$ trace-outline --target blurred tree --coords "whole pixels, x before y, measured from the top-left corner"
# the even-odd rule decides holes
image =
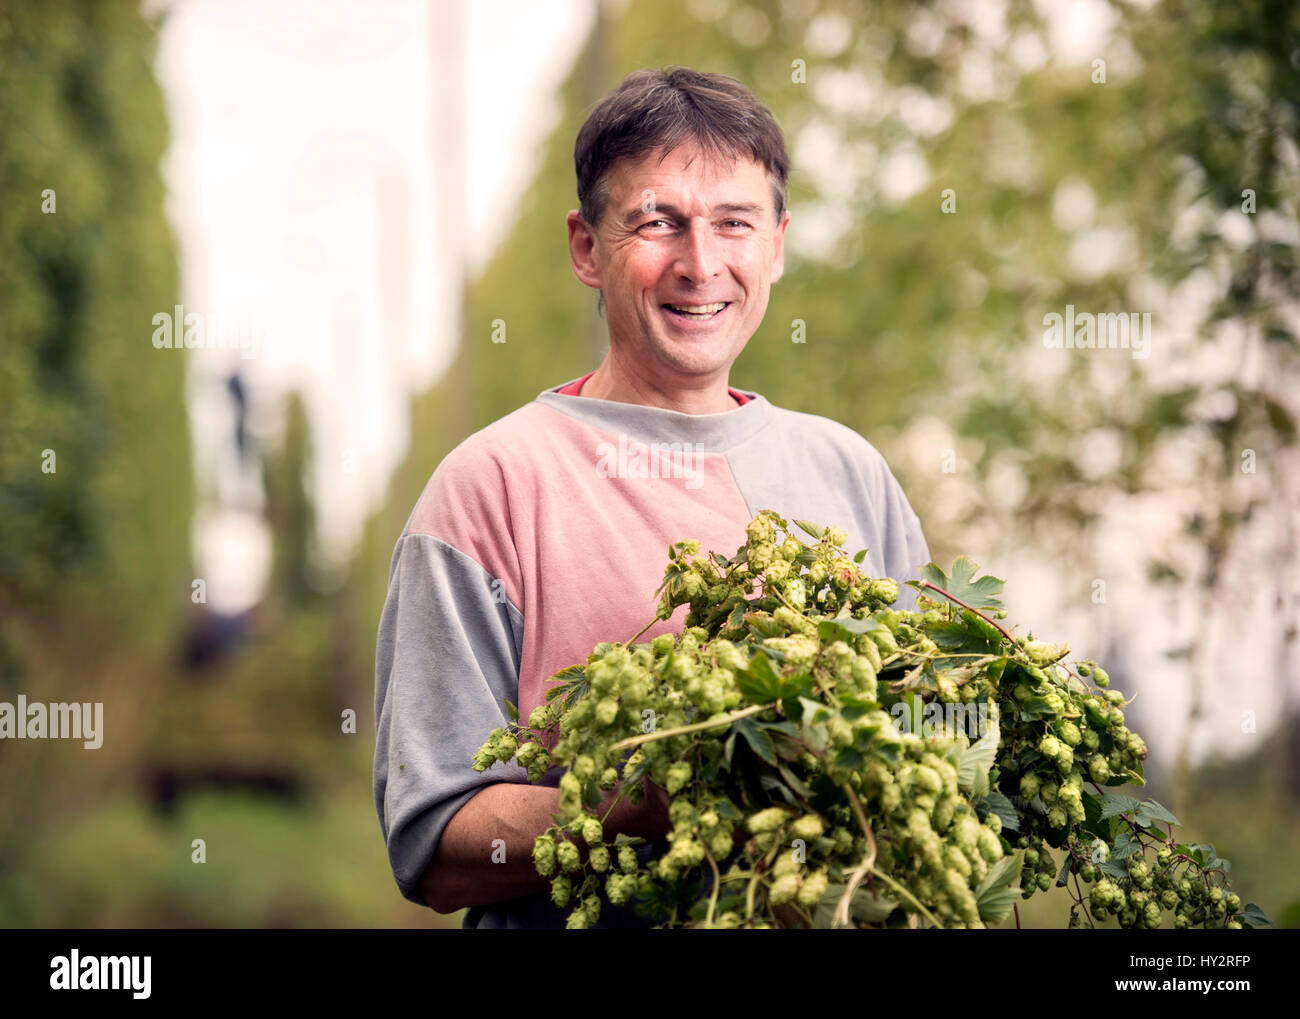
[[[172,310],[179,292],[175,245],[166,217],[159,164],[168,143],[163,96],[151,69],[157,34],[131,0],[0,4],[0,247],[0,524],[0,618],[33,617],[40,613],[79,612],[100,617],[124,644],[161,648],[172,635],[188,599],[193,488],[184,382],[185,352],[153,349],[153,315]]]
[[[301,394],[295,391],[285,401],[285,424],[280,450],[263,455],[263,474],[266,497],[265,515],[272,532],[273,549],[268,598],[292,606],[309,600],[314,592],[311,576],[311,551],[315,536],[314,512],[307,488],[307,473],[311,468],[310,426]]]

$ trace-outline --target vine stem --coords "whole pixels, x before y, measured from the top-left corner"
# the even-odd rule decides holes
[[[754,705],[706,720],[701,722],[626,738],[612,745],[609,749],[610,753],[620,752],[646,743],[681,735],[727,725],[737,720],[774,708],[778,702]]]
[[[705,856],[709,863],[714,879],[706,917],[706,926],[712,927],[715,910],[719,892],[721,879],[717,865],[707,847],[704,847]]]
[[[1016,639],[995,620],[935,585],[927,581],[923,581],[922,586],[939,593],[944,597],[974,613],[992,625],[1014,645]]]
[[[874,835],[858,797],[850,784],[846,781],[841,786],[849,800],[854,814],[868,841],[868,850],[863,859],[852,873],[834,913],[833,927],[847,927],[850,923],[850,906],[851,900],[858,887],[867,874],[873,870],[877,855],[877,846]]]
[[[889,876],[873,866],[871,873],[879,878],[892,888],[897,894],[905,898],[937,929],[942,929],[942,924],[905,888]]]
[[[660,621],[660,617],[657,615],[640,630],[625,642],[623,642],[623,646],[626,647],[634,643],[636,640],[656,623]]]
[[[1083,910],[1090,927],[1095,929],[1095,924],[1086,903],[1085,903],[1083,894],[1079,884],[1078,872],[1073,870],[1072,874],[1075,884],[1076,900]]]

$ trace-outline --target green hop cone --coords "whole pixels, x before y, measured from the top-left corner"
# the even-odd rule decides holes
[[[597,724],[603,727],[612,724],[618,716],[619,704],[615,698],[603,698],[597,702],[595,711]]]
[[[594,817],[588,817],[582,822],[581,835],[584,842],[589,846],[598,846],[603,840],[603,829],[600,820]]]
[[[556,859],[562,869],[568,873],[573,873],[581,868],[581,859],[579,849],[575,843],[566,841],[560,843],[556,848]]]
[[[549,876],[554,872],[556,864],[556,844],[552,837],[544,834],[535,839],[532,856],[538,873],[542,876]]]
[[[606,896],[612,905],[620,906],[626,903],[636,889],[636,880],[628,875],[616,873],[612,873],[607,876],[605,892]]]
[[[568,819],[581,813],[582,805],[582,784],[575,772],[569,771],[562,776],[559,783],[560,796],[559,805],[561,814]]]
[[[562,874],[551,880],[551,900],[557,907],[562,908],[569,902],[572,892],[572,881],[568,875]]]
[[[747,829],[753,834],[757,835],[778,830],[786,823],[789,817],[788,812],[778,807],[771,807],[751,815],[746,822]]]
[[[1025,644],[1024,649],[1033,664],[1040,667],[1049,665],[1061,657],[1062,651],[1056,644],[1039,641],[1030,641]]]
[[[811,841],[821,836],[824,832],[824,825],[821,818],[815,814],[808,814],[799,818],[790,825],[790,831],[793,836],[807,841]]]
[[[679,761],[669,767],[664,788],[671,795],[678,793],[690,780],[692,776],[692,767],[689,762]]]
[[[618,848],[618,862],[619,868],[624,874],[629,875],[634,874],[637,870],[639,865],[635,851],[631,846],[625,845]]]
[[[824,871],[817,871],[805,878],[796,894],[796,898],[800,905],[810,908],[814,908],[821,902],[828,886],[828,877]]]
[[[894,604],[899,598],[899,588],[897,582],[890,578],[880,578],[871,581],[867,588],[866,592],[869,597],[883,602],[887,604]]]
[[[790,873],[782,876],[772,883],[769,892],[769,900],[772,905],[779,905],[789,902],[795,898],[799,891],[802,883],[800,876],[796,873]]]

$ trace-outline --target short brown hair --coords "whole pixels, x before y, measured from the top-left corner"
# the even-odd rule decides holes
[[[598,102],[577,135],[574,157],[581,216],[592,228],[597,226],[608,198],[606,176],[617,160],[638,158],[661,147],[665,154],[685,140],[695,140],[706,153],[722,158],[748,156],[768,170],[778,223],[786,207],[789,166],[789,158],[782,130],[770,111],[738,79],[722,74],[699,72],[682,66],[662,69],[642,69],[629,73],[617,87]]]

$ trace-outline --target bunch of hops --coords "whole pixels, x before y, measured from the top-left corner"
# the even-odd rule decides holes
[[[975,564],[961,556],[949,576],[931,563],[923,572],[915,611],[894,610],[900,585],[862,572],[865,550],[850,558],[843,530],[797,521],[806,543],[775,512],[763,511],[747,525],[747,542],[730,559],[685,540],[671,546],[657,619],[689,605],[684,633],[596,646],[586,663],[558,672],[546,704],[490,735],[473,762],[477,770],[514,759],[538,782],[552,764],[562,769],[556,823],[536,840],[533,859],[572,928],[597,923],[602,903],[629,904],[663,927],[983,927],[1007,921],[1016,898],[1064,885],[1073,899],[1070,926],[1096,926],[1112,916],[1124,927],[1177,926],[1260,926],[1268,919],[1227,890],[1227,864],[1208,846],[1185,846],[1172,837],[1176,819],[1158,804],[1108,791],[1117,785],[1142,784],[1146,746],[1124,723],[1124,700],[1095,661],[1066,666],[1069,648],[1015,635],[1002,625],[1001,580],[975,576]],[[609,839],[596,813],[609,789],[638,803],[646,780],[667,792],[672,830],[644,865],[625,834]]]

